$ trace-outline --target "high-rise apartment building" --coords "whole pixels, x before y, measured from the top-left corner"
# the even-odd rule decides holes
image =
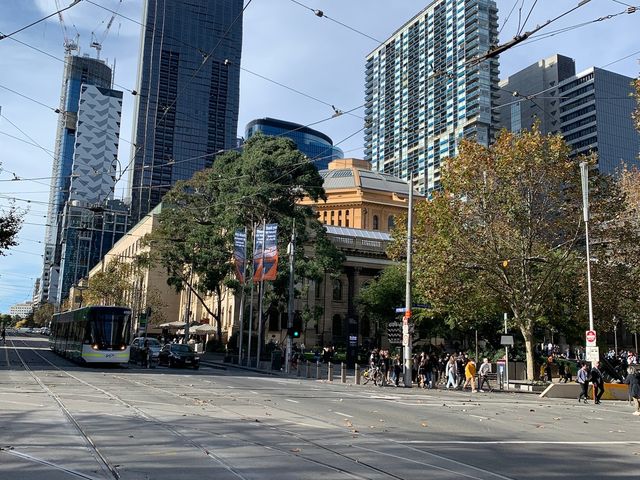
[[[41,302],[56,302],[60,299],[59,282],[65,229],[72,223],[68,214],[70,202],[83,201],[89,203],[103,202],[113,194],[122,100],[122,92],[111,90],[112,70],[104,61],[67,52],[64,70],[50,192],[45,241],[44,262],[39,298]]]
[[[129,170],[129,181],[132,221],[132,226],[158,204],[165,193],[179,180],[189,179],[194,173],[211,165],[216,152],[236,147],[237,122],[239,105],[239,83],[242,37],[242,0],[145,0],[138,78],[138,92],[135,109],[134,134],[135,143],[132,149],[133,166]]]
[[[500,81],[498,95],[499,129],[505,128],[510,131],[517,132],[530,129],[537,119],[540,123],[540,131],[545,134],[559,131],[560,125],[560,117],[559,100],[556,92],[559,83],[575,75],[575,61],[568,57],[557,54],[542,60]],[[543,94],[528,98],[530,95],[539,92]]]
[[[248,139],[257,133],[261,133],[265,135],[286,137],[294,141],[299,150],[307,156],[319,170],[327,169],[330,162],[336,159],[343,158],[344,154],[340,148],[334,146],[331,138],[321,132],[299,124],[266,117],[268,118],[257,119],[248,123],[245,128],[245,137]]]
[[[500,110],[500,126],[515,132],[532,127],[534,120],[539,119],[543,133],[561,133],[575,155],[592,152],[598,154],[598,168],[602,173],[613,174],[624,164],[628,166],[639,165],[640,136],[634,127],[631,115],[636,105],[633,94],[632,78],[599,68],[592,67],[576,74],[573,60],[558,54],[532,65],[500,82],[502,90],[499,100]]]
[[[492,124],[495,120],[493,107],[498,83],[498,60],[494,58],[480,62],[473,60],[488,52],[497,42],[498,19],[496,3],[492,0],[435,0],[393,34],[390,38],[368,55],[366,63],[365,102],[365,158],[372,162],[372,168],[407,180],[413,172],[416,189],[428,193],[440,188],[440,164],[449,157],[456,155],[460,138],[472,138],[481,143],[488,144],[493,134]]]

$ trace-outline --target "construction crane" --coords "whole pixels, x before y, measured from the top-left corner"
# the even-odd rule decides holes
[[[123,0],[119,0],[118,6],[117,7],[108,21],[105,29],[102,35],[102,38],[98,39],[98,36],[93,31],[91,34],[91,40],[90,47],[96,49],[97,59],[100,59],[100,53],[102,49],[102,44],[106,38],[122,4]]]
[[[63,17],[59,0],[55,0],[56,9],[58,10],[58,15],[59,21],[63,35],[64,41],[63,45],[64,45],[65,54],[69,54],[73,51],[79,51],[79,34],[76,29],[76,36],[72,39],[69,37],[66,25]],[[72,6],[79,2],[81,0],[74,0]]]

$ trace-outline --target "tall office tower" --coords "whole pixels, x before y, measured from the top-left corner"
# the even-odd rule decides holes
[[[434,0],[367,57],[366,66],[365,158],[372,162],[372,168],[407,180],[413,172],[416,189],[428,193],[440,188],[440,166],[448,157],[455,156],[460,138],[471,138],[487,145],[493,135],[492,124],[495,120],[493,108],[498,82],[498,62],[496,58],[479,62],[473,60],[488,51],[497,41],[498,18],[495,0]]]
[[[498,127],[517,132],[524,129],[529,130],[537,119],[540,123],[541,132],[545,134],[558,131],[560,127],[560,115],[559,100],[557,96],[557,88],[559,83],[575,75],[575,65],[574,60],[568,57],[557,54],[540,61],[500,81],[498,100],[499,122]],[[528,97],[543,91],[543,94],[529,98]]]
[[[239,81],[242,39],[242,0],[146,0],[143,14],[144,22],[142,33],[134,127],[135,144],[132,149],[133,166],[129,170],[129,195],[133,225],[158,204],[165,193],[179,180],[189,179],[194,173],[211,165],[216,152],[236,147],[237,122],[239,105]]]
[[[344,154],[340,148],[333,146],[333,142],[331,138],[324,134],[318,131],[296,123],[270,118],[266,118],[253,120],[246,125],[245,130],[245,137],[248,139],[257,133],[273,136],[281,136],[289,138],[295,142],[298,149],[308,157],[314,164],[318,170],[323,170],[327,169],[330,162],[336,159],[343,158]]]
[[[98,110],[103,108],[98,97],[111,97],[119,93],[108,90],[111,86],[112,70],[104,61],[83,56],[74,55],[68,50],[65,60],[53,165],[45,239],[44,261],[39,299],[40,302],[56,302],[58,295],[57,288],[61,261],[62,245],[61,241],[64,209],[70,197],[72,178],[77,179],[76,186],[88,179],[79,177],[87,170],[76,169],[76,177],[72,177],[76,160],[77,131],[83,127],[80,122],[88,120],[87,115],[92,116],[93,112],[84,107],[81,120],[79,113],[81,102],[94,102],[89,97],[96,97],[95,106]],[[99,160],[96,164],[101,172],[108,170],[114,161],[112,157]],[[95,143],[105,140],[109,134],[105,131],[99,131],[101,126],[90,134],[95,136]]]
[[[514,132],[531,127],[535,119],[539,118],[544,133],[561,133],[574,154],[594,152],[598,154],[598,168],[604,174],[615,174],[622,164],[629,166],[640,166],[637,156],[640,149],[640,136],[634,127],[631,115],[636,105],[633,97],[632,78],[595,67],[576,74],[573,60],[556,55],[539,62],[513,75],[501,82],[501,86],[511,91],[517,91],[517,95],[503,94],[499,97],[501,126]]]

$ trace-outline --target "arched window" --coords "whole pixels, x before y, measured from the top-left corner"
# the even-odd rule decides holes
[[[350,227],[350,220],[349,213],[350,215],[350,210],[346,210],[345,213],[345,227]]]
[[[379,228],[379,220],[377,215],[374,215],[372,220],[373,226],[372,225],[373,230],[378,230]]]
[[[321,298],[322,294],[322,281],[321,279],[315,281],[315,298],[317,299]]]
[[[342,300],[342,284],[341,280],[337,279],[333,279],[333,300],[338,301]]]
[[[390,215],[388,218],[388,231],[392,231],[395,227],[395,219],[393,215]]]

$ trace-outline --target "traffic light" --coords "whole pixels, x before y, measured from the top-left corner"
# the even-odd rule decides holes
[[[295,339],[300,337],[300,330],[295,328],[296,327],[291,327],[293,328],[288,328],[288,334],[291,338]]]

